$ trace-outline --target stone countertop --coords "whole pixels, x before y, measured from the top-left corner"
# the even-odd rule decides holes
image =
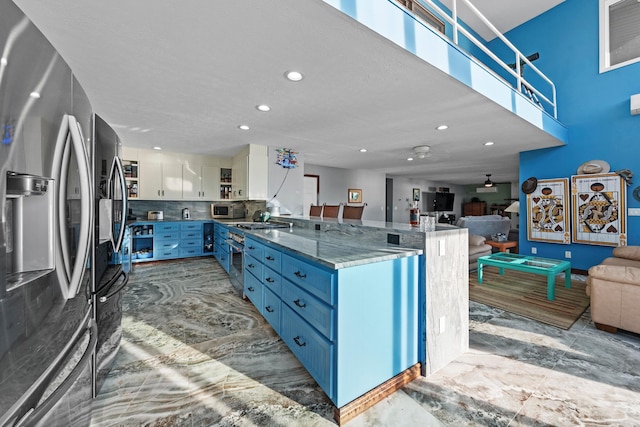
[[[241,230],[248,236],[253,236],[260,240],[268,242],[294,253],[310,259],[332,269],[339,269],[422,254],[423,250],[399,247],[394,245],[373,245],[369,242],[359,245],[357,239],[345,237],[329,236],[324,232],[298,228],[291,231],[284,229],[260,230]]]

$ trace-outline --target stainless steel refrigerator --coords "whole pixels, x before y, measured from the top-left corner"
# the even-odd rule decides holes
[[[0,136],[0,212],[2,219],[0,226],[0,426],[26,425],[59,426],[89,426],[94,382],[98,328],[94,306],[98,296],[95,282],[96,244],[94,221],[96,208],[93,132],[94,116],[88,99],[69,67],[41,33],[10,0],[0,0]]]

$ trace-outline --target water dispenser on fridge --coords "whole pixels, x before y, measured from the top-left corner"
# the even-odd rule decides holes
[[[8,283],[9,287],[18,285],[24,280],[29,280],[28,273],[35,273],[49,271],[55,269],[54,228],[54,187],[55,183],[52,179],[33,175],[7,172],[7,181],[5,210],[6,226],[5,232],[6,238],[6,260]]]

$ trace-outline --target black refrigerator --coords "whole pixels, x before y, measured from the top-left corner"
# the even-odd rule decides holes
[[[0,0],[0,134],[0,212],[2,220],[0,226],[0,426],[89,426],[98,365],[96,348],[100,337],[95,306],[98,299],[112,293],[113,287],[103,296],[98,291],[96,246],[96,195],[94,131],[95,118],[88,98],[67,64],[29,19],[9,0]],[[119,277],[117,287],[124,280]]]

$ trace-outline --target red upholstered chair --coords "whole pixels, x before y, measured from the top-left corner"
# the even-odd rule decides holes
[[[340,207],[340,205],[327,205],[326,202],[323,206],[323,212],[322,214],[323,218],[338,218]]]
[[[311,205],[310,210],[309,216],[315,217],[319,217],[322,216],[323,206]]]
[[[364,205],[362,206],[350,206],[347,205],[343,206],[343,211],[342,218],[345,219],[361,219],[363,213]]]

